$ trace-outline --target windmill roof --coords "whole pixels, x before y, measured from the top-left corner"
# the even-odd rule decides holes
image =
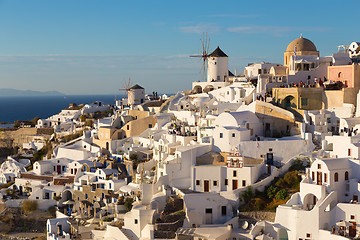
[[[137,84],[136,84],[129,89],[144,89],[144,88]]]
[[[219,46],[208,56],[213,57],[228,57],[219,47]]]

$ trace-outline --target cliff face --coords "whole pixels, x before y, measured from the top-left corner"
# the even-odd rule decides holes
[[[53,133],[53,129],[51,128],[44,128],[40,129],[36,128],[18,128],[20,129],[12,130],[5,130],[0,132],[0,147],[9,148],[19,146],[17,147],[22,147],[23,143],[27,143],[33,140],[35,136],[40,136],[45,139],[49,139],[51,134]]]

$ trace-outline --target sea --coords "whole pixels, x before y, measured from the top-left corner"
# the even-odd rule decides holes
[[[63,109],[68,107],[70,103],[83,104],[92,103],[96,101],[101,101],[107,104],[115,105],[115,98],[120,100],[120,96],[110,95],[69,95],[67,96],[28,96],[18,97],[20,96],[12,97],[0,97],[0,122],[6,123],[8,124],[0,124],[0,127],[12,127],[12,123],[13,123],[17,120],[30,120],[36,117],[43,118],[47,118],[50,116],[60,112]]]

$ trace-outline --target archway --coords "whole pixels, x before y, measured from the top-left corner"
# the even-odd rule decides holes
[[[295,108],[297,107],[295,99],[293,96],[290,95],[288,96],[284,99],[285,108]]]
[[[278,232],[278,240],[288,240],[288,235],[287,231],[283,228],[280,228]]]
[[[197,94],[198,93],[202,93],[202,89],[201,86],[197,85],[196,85],[193,90],[193,93]]]
[[[69,190],[65,190],[62,194],[62,200],[64,201],[73,200],[73,195],[71,191]]]
[[[304,197],[303,206],[304,210],[305,210],[309,211],[313,209],[316,204],[318,200],[318,198],[313,194],[310,193],[308,194]]]
[[[203,91],[203,92],[207,93],[215,89],[214,88],[212,85],[209,85],[205,87]]]

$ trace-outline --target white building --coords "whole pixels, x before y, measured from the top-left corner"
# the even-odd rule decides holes
[[[50,219],[47,220],[47,228],[46,226],[47,234],[47,240],[56,240],[60,239],[69,240],[71,239],[70,232],[71,225],[69,221],[68,220],[68,216],[65,215],[59,212],[56,213],[57,217],[56,218]]]
[[[218,194],[214,193],[199,194],[193,193],[195,194],[185,194],[184,199],[183,197],[186,216],[184,222],[183,227],[196,227],[200,225],[207,224],[222,224],[226,222],[232,218],[233,214],[233,210],[231,205],[228,200]]]
[[[228,61],[228,57],[218,46],[213,52],[208,55],[207,62],[207,82],[192,82],[192,88],[195,94],[196,93],[208,92],[215,89],[219,89],[225,86],[229,85],[229,74]]]
[[[145,89],[137,84],[136,84],[130,88],[128,92],[128,104],[131,105],[136,105],[141,104],[145,102]]]
[[[316,159],[308,170],[306,175],[300,184],[300,192],[294,194],[286,204],[280,205],[277,209],[274,227],[285,229],[287,231],[282,230],[281,237],[279,238],[279,232],[267,230],[266,232],[276,239],[319,239],[348,239],[348,237],[355,237],[359,232],[358,225],[360,214],[360,205],[357,203],[360,195],[359,186],[359,181],[360,177],[359,172],[360,164],[359,160],[350,160],[347,158],[325,158],[321,159]],[[345,234],[347,237],[340,236],[341,232],[338,226],[342,220],[348,224]],[[256,226],[255,227],[252,234],[256,235],[261,228]]]

